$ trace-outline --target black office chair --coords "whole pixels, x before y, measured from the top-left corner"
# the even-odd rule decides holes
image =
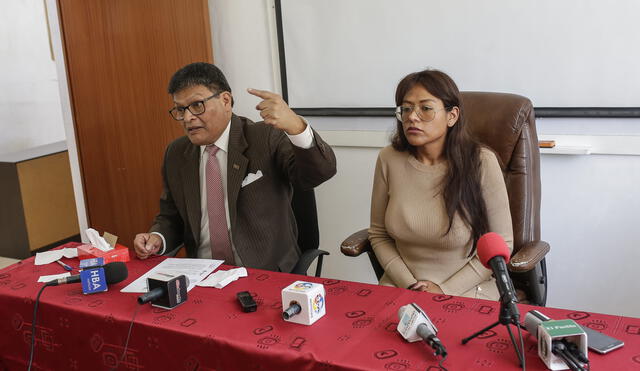
[[[524,97],[512,94],[477,92],[462,92],[462,103],[469,129],[478,140],[495,151],[504,172],[513,226],[514,248],[508,268],[521,302],[542,306],[546,305],[547,291],[547,272],[544,258],[550,249],[548,243],[540,240],[540,160],[534,113],[530,100]],[[349,256],[358,256],[364,252],[368,254],[377,277],[381,278],[384,272],[375,255],[368,240],[367,230],[365,229],[350,235],[341,245],[342,253]]]
[[[298,245],[302,253],[296,264],[290,273],[303,275],[307,275],[307,271],[312,263],[317,257],[318,261],[316,267],[315,276],[320,278],[324,255],[329,255],[329,252],[319,249],[319,234],[315,193],[313,189],[309,190],[303,190],[294,188],[292,199],[292,207],[298,229]],[[184,252],[184,245],[179,246],[165,255],[182,257],[186,256]]]
[[[301,250],[302,254],[291,273],[297,274],[306,275],[309,267],[316,258],[318,259],[315,272],[315,277],[320,277],[321,273],[324,255],[330,255],[327,251],[319,250],[319,234],[317,212],[317,208],[314,189],[306,190],[294,189],[292,200],[292,207],[295,217],[298,230],[298,245]]]

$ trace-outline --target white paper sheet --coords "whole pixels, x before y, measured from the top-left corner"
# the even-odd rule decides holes
[[[151,274],[160,272],[175,275],[186,275],[189,280],[189,285],[186,291],[189,291],[214,270],[224,262],[222,260],[204,259],[180,258],[168,258],[122,289],[121,292],[138,293],[145,293],[148,291],[147,284],[147,277]]]
[[[34,264],[37,265],[43,265],[51,263],[58,260],[63,257],[70,258],[76,258],[78,255],[76,248],[63,248],[65,249],[53,250],[37,253]]]
[[[40,276],[37,282],[48,282],[55,279],[58,279],[70,276],[70,272],[66,272],[61,274],[51,275]]]
[[[219,289],[223,288],[230,283],[237,280],[242,277],[247,277],[247,273],[246,268],[242,267],[238,268],[232,269],[225,271],[220,270],[210,275],[199,283],[198,282],[197,286],[204,287],[214,287]]]

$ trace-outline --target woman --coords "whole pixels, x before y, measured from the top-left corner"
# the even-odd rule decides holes
[[[512,250],[512,227],[507,194],[502,172],[494,153],[473,140],[467,131],[460,100],[460,93],[454,81],[445,73],[435,70],[426,70],[405,76],[396,89],[396,105],[397,130],[390,145],[381,150],[377,162],[374,179],[369,237],[374,251],[385,272],[379,284],[444,294],[497,300],[499,296],[491,271],[483,267],[476,255],[475,243],[481,235],[491,231],[500,233]]]

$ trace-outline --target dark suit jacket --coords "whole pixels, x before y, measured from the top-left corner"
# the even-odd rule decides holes
[[[314,131],[314,145],[309,149],[302,149],[292,145],[284,132],[262,123],[255,123],[246,118],[233,115],[230,125],[227,172],[228,203],[233,243],[244,266],[269,270],[290,272],[301,253],[297,245],[297,227],[291,206],[292,186],[303,189],[311,189],[331,178],[336,172],[336,160],[332,149]],[[170,143],[166,149],[162,171],[163,179],[163,190],[160,201],[160,210],[150,231],[160,233],[166,238],[166,253],[184,243],[188,257],[195,257],[200,243],[201,213],[199,178],[200,149],[185,136]],[[262,170],[263,177],[241,188],[241,183],[248,173],[255,173]]]

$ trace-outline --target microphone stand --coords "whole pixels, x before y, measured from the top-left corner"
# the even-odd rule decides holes
[[[524,345],[521,350],[517,345],[516,340],[509,325],[513,324],[517,327],[520,335],[520,339],[523,340],[520,331],[519,314],[517,310],[516,304],[504,296],[500,302],[499,320],[461,340],[463,345],[487,331],[500,324],[506,326],[508,332],[513,346],[520,363],[520,366],[524,369],[525,365],[524,352]]]

